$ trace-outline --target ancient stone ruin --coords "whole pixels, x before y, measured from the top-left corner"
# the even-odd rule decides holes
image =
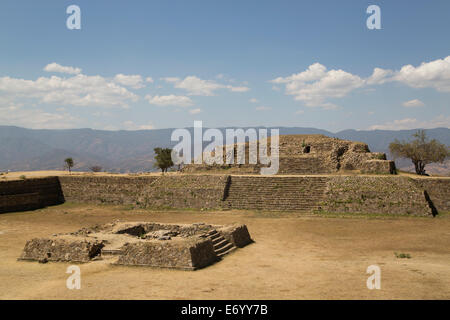
[[[102,259],[111,259],[111,264],[172,268],[188,270],[193,270],[205,267],[218,261],[237,248],[241,248],[252,242],[246,225],[211,225],[202,223],[190,224],[164,224],[144,222],[115,222],[103,225],[85,228],[73,233],[56,235],[46,238],[37,238],[28,241],[19,260],[32,260],[41,262],[56,261],[82,263]]]
[[[395,173],[395,161],[387,160],[385,153],[378,153],[370,152],[367,144],[361,142],[357,142],[335,138],[331,138],[324,135],[315,134],[317,135],[283,135],[279,136],[279,169],[278,174],[283,175],[298,174],[302,175],[319,174],[328,174],[335,173],[339,171],[354,171],[362,173],[375,174],[391,174]],[[242,146],[245,150],[245,164],[224,164],[223,165],[191,164],[185,166],[182,171],[185,172],[205,172],[216,170],[229,173],[244,174],[260,174],[260,168],[265,166],[259,163],[255,164],[249,164],[249,142],[242,144],[234,144],[231,148],[234,153],[234,163],[236,163],[236,157],[238,148]],[[270,154],[270,138],[256,142],[258,146],[264,142],[267,146],[268,153]],[[223,146],[223,155],[225,163],[226,151],[227,146]],[[203,159],[209,156],[214,158],[214,152],[210,155],[204,154]]]

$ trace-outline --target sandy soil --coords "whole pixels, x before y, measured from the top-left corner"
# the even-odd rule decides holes
[[[122,207],[66,204],[34,211],[0,214],[0,299],[361,299],[450,299],[450,214],[438,218],[380,217],[370,218],[354,217],[342,218],[247,212],[201,212],[197,211],[159,212],[144,210],[128,210]],[[218,263],[199,271],[185,271],[137,267],[112,266],[104,261],[96,261],[81,265],[82,286],[80,290],[68,290],[66,284],[68,263],[54,263],[40,264],[36,262],[17,261],[26,240],[59,232],[70,232],[89,225],[109,222],[116,219],[127,221],[145,221],[190,223],[199,222],[222,224],[236,222],[247,224],[255,243],[234,252]],[[374,264],[381,267],[381,290],[370,290],[366,287],[367,267]],[[394,252],[411,254],[411,259],[397,259]]]
[[[70,173],[67,171],[48,170],[44,171],[26,171],[4,172],[0,172],[0,181],[15,180],[21,180],[23,175],[27,178],[38,178],[54,176],[65,176],[69,175],[76,176],[124,176],[128,177],[151,176],[161,176],[162,172],[133,173],[128,173],[90,172],[84,172],[74,171]],[[341,171],[334,174],[326,174],[320,175],[316,174],[312,175],[280,175],[276,177],[312,176],[314,177],[321,176],[325,176],[342,175],[347,176],[362,175],[355,171]],[[450,177],[440,176],[421,176],[407,172],[399,172],[397,176],[406,176],[418,179],[430,179],[434,177],[438,177],[444,179],[450,179]],[[196,173],[189,173],[189,175],[195,174],[202,175],[206,174],[213,175],[223,175],[224,171],[213,172],[215,171],[208,171],[208,173],[204,173],[200,172]],[[181,175],[184,173],[176,172],[168,172],[163,175]],[[259,177],[262,175],[256,174],[253,175],[249,174],[245,174],[245,176],[255,176]],[[365,174],[364,176],[373,176],[380,177],[378,175]],[[230,173],[234,175],[241,175],[238,173]]]

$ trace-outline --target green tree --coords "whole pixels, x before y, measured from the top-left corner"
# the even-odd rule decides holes
[[[425,166],[430,163],[436,163],[434,162],[442,163],[446,158],[450,156],[450,149],[445,145],[434,139],[430,140],[428,139],[424,130],[418,130],[413,136],[415,139],[409,142],[394,140],[389,146],[390,152],[396,157],[402,157],[411,159],[412,163],[414,164],[416,173],[420,175],[425,175]]]
[[[71,169],[74,165],[74,162],[72,158],[68,157],[70,158],[67,158],[64,160],[65,164],[65,168],[66,166],[70,174],[71,170]]]
[[[168,148],[155,148],[154,151],[156,155],[155,158],[156,162],[153,166],[157,167],[163,171],[161,172],[167,172],[168,168],[172,167],[174,164],[171,155],[172,149]]]

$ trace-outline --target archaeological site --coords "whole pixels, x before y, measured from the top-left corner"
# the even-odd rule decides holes
[[[325,137],[321,135],[280,135],[279,170],[277,175],[265,176],[259,174],[260,164],[198,165],[192,164],[184,166],[181,171],[162,175],[110,175],[74,174],[55,177],[0,182],[0,212],[27,210],[68,202],[127,205],[143,208],[176,209],[262,210],[277,211],[393,214],[403,214],[423,216],[434,216],[440,211],[450,211],[450,179],[443,177],[426,177],[397,175],[394,162],[386,159],[385,154],[370,152],[367,144]],[[245,148],[248,159],[248,143]]]

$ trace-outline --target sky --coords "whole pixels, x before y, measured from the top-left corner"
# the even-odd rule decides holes
[[[335,132],[346,129],[369,130],[450,127],[450,0],[419,1],[405,0],[389,1],[363,0],[331,1],[199,0],[153,0],[139,1],[45,0],[41,1],[1,0],[0,8],[0,125],[55,129],[88,128],[107,130],[135,130],[192,127],[195,120],[202,120],[205,127],[261,126],[280,127],[314,127]],[[69,29],[66,22],[71,15],[65,12],[71,4],[80,7],[80,29]],[[366,21],[374,12],[366,12],[370,4],[380,7],[381,29],[368,29]]]

